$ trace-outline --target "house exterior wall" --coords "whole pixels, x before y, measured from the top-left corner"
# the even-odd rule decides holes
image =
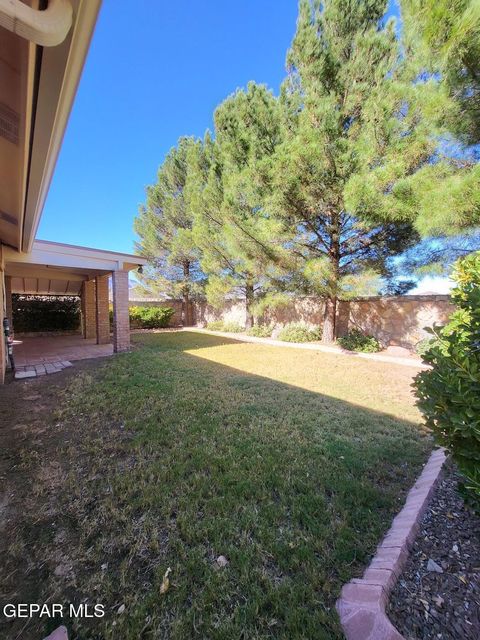
[[[95,287],[95,280],[83,281],[81,300],[82,320],[82,327],[83,337],[87,339],[96,338],[96,310]]]
[[[10,325],[10,331],[12,335],[14,330],[13,323],[12,295],[11,278],[10,276],[5,276],[5,314],[9,321]]]
[[[109,275],[102,275],[95,278],[96,304],[96,330],[97,344],[106,344],[110,342],[110,330],[108,293],[109,285]]]
[[[113,337],[114,351],[119,352],[127,350],[130,346],[129,306],[129,296],[128,271],[113,271],[112,276],[113,306]]]

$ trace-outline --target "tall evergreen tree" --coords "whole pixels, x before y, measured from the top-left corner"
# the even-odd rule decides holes
[[[277,148],[273,173],[273,194],[270,205],[284,228],[286,245],[291,253],[292,268],[300,274],[309,289],[326,298],[323,339],[327,343],[334,339],[337,298],[355,293],[358,281],[364,285],[366,275],[377,281],[381,277],[388,280],[393,274],[392,257],[402,252],[418,239],[408,218],[380,215],[372,206],[352,212],[346,201],[355,179],[364,172],[363,162],[375,135],[394,128],[401,102],[401,97],[392,98],[391,87],[394,81],[391,76],[398,59],[398,46],[393,22],[381,23],[387,4],[385,0],[362,2],[351,0],[301,0],[296,32],[287,60],[289,75],[281,91],[285,116],[286,140]],[[391,135],[398,142],[403,134],[399,126]]]
[[[403,204],[409,206],[416,219],[416,227],[425,235],[446,236],[462,233],[480,224],[480,155],[478,145],[480,141],[480,3],[476,0],[402,0],[401,5],[403,27],[402,31],[406,76],[425,93],[425,86],[433,87],[432,100],[423,104],[423,116],[430,124],[430,135],[437,143],[437,147],[429,162],[416,174],[403,181]]]
[[[254,308],[256,301],[268,290],[269,272],[274,268],[276,252],[281,250],[280,244],[275,242],[279,223],[269,215],[264,206],[269,189],[270,165],[274,151],[280,140],[281,130],[277,100],[265,86],[250,83],[246,91],[240,90],[225,100],[217,109],[214,116],[215,130],[215,143],[210,142],[210,162],[207,187],[198,201],[195,229],[195,237],[202,251],[202,267],[208,275],[207,296],[210,302],[220,305],[228,295],[241,295],[246,301],[246,326],[250,327],[254,321]],[[200,183],[204,180],[200,170]]]
[[[158,171],[157,182],[147,188],[146,204],[141,207],[133,227],[141,239],[137,244],[137,251],[149,260],[149,264],[144,273],[140,278],[144,293],[164,294],[174,297],[181,296],[183,301],[183,323],[188,326],[192,323],[191,310],[191,296],[199,291],[204,277],[199,264],[199,252],[192,235],[193,218],[192,195],[188,185],[193,169],[194,164],[202,153],[202,143],[190,137],[181,137],[176,147],[171,149]]]
[[[476,144],[480,142],[480,3],[476,0],[401,0],[401,7],[404,36],[408,56],[414,56],[420,64],[422,71],[439,76],[445,86],[450,97],[457,107],[448,123],[453,131],[465,142]]]

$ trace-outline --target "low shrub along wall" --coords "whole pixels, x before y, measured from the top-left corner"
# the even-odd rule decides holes
[[[164,328],[168,327],[175,312],[173,308],[169,307],[158,307],[136,306],[130,306],[129,311],[130,329],[147,329]],[[113,309],[110,307],[110,320],[112,326],[113,324]]]
[[[130,328],[164,328],[168,327],[171,319],[174,314],[174,309],[170,307],[150,307],[134,306],[129,308]]]
[[[44,296],[13,294],[12,299],[13,326],[16,333],[68,331],[75,331],[80,329],[81,317],[80,298],[76,296]]]

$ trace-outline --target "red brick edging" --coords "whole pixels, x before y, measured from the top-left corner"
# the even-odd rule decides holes
[[[379,546],[377,552],[361,579],[353,579],[342,588],[341,595],[336,605],[345,637],[349,640],[404,640],[402,635],[398,632],[387,617],[385,609],[389,595],[401,572],[408,558],[408,551],[418,532],[421,520],[428,505],[429,499],[439,478],[446,455],[444,449],[436,449],[431,455],[421,474],[407,496],[406,504],[393,521],[392,526]]]

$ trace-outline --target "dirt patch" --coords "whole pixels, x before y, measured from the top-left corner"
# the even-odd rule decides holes
[[[99,360],[85,360],[52,376],[44,376],[16,382],[7,377],[7,383],[0,388],[0,488],[0,573],[2,577],[0,591],[0,637],[7,640],[38,640],[60,623],[32,618],[10,621],[3,616],[3,606],[8,603],[34,603],[43,602],[42,586],[49,575],[63,575],[71,569],[68,559],[68,546],[59,524],[59,515],[56,505],[69,465],[68,459],[61,455],[61,448],[69,441],[73,444],[80,436],[74,425],[56,424],[55,413],[62,400],[66,386],[82,371],[98,370]],[[46,560],[36,555],[36,546],[48,540],[57,543],[58,554]],[[51,593],[51,601],[55,603],[55,593]]]
[[[438,488],[425,516],[407,565],[391,596],[389,615],[396,628],[409,640],[478,640],[480,636],[480,517],[466,504],[458,491],[459,476],[451,465]]]

